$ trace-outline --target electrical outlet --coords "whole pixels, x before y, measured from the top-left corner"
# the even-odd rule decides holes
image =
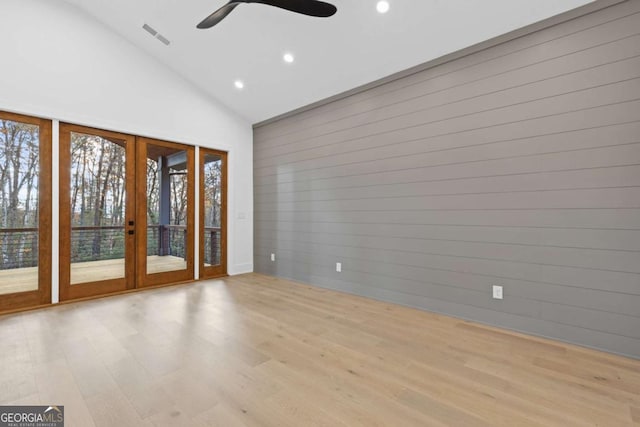
[[[336,272],[341,272],[342,270],[342,266],[340,262],[337,262],[336,265]]]
[[[503,298],[503,286],[493,285],[492,289],[493,293],[493,298],[502,300]]]
[[[275,254],[273,253],[271,253],[271,261],[275,261]]]

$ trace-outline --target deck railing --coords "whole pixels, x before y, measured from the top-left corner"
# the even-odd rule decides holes
[[[182,258],[186,258],[185,249],[187,231],[186,226],[178,225],[157,225],[148,227],[147,252],[148,255],[157,255],[164,256],[169,255]],[[157,239],[153,237],[157,235]],[[155,246],[151,245],[155,242]]]
[[[125,226],[82,226],[72,227],[71,240],[71,262],[82,262],[124,258]],[[0,230],[0,270],[33,267],[38,266],[38,228],[5,228]],[[170,255],[182,258],[186,257],[185,247],[187,230],[185,225],[156,225],[147,226],[147,255]],[[205,227],[205,264],[216,265],[220,263],[221,254],[220,250],[221,232],[219,227]]]
[[[38,228],[5,228],[0,230],[0,270],[20,268],[34,267],[38,265]]]
[[[71,262],[75,263],[102,260],[124,258],[124,254],[125,226],[80,226],[71,228]]]
[[[218,227],[205,227],[204,231],[205,235],[204,244],[204,263],[213,266],[221,264],[221,247],[222,243],[221,238],[221,229]]]

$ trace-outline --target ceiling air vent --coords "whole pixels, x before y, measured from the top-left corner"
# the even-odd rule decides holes
[[[156,36],[157,32],[156,30],[155,30],[147,24],[145,23],[142,28],[152,35],[152,36]]]
[[[160,41],[166,45],[169,45],[170,43],[170,41],[160,34],[157,34],[156,38]]]
[[[142,28],[161,42],[165,45],[169,45],[170,41],[165,37],[159,33],[153,28],[147,24],[145,24],[147,23],[143,24]]]

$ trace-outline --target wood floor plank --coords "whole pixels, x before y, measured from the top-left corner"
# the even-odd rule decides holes
[[[286,389],[266,399],[264,404],[275,407],[281,415],[281,417],[289,422],[299,422],[306,426],[313,427],[346,427],[348,426],[331,414],[331,411],[323,409],[313,402],[309,402],[298,391]]]
[[[471,368],[467,371],[474,380],[488,384],[497,384],[496,388],[500,388],[500,381],[505,382],[503,388],[513,393],[539,405],[561,411],[568,407],[586,416],[592,420],[598,420],[604,425],[616,419],[623,424],[629,420],[625,413],[624,404],[607,396],[603,396],[592,393],[584,393],[584,388],[577,384],[559,382],[555,377],[528,371],[515,365],[500,364],[481,358],[470,360],[464,367]]]
[[[193,427],[207,427],[207,423],[206,425],[190,416],[188,411],[185,410],[178,406],[169,406],[163,408],[161,411],[151,416],[146,420],[154,426],[160,426],[167,427],[171,426],[180,427],[186,426]]]
[[[370,406],[375,405],[376,401],[369,398],[364,399],[356,393],[344,388],[342,383],[331,384],[325,381],[321,382],[278,361],[272,360],[257,368],[272,376],[289,388],[304,391],[304,397],[308,400],[331,410],[332,414],[341,421],[351,426],[386,426],[399,425],[401,421],[401,416],[394,417],[392,413]],[[413,423],[403,425],[417,425]]]
[[[161,386],[163,391],[176,403],[176,405],[191,415],[195,415],[208,410],[215,406],[220,399],[214,385],[202,379],[202,376],[197,376],[185,367],[160,378],[158,382]]]
[[[34,365],[34,372],[38,388],[39,401],[37,403],[31,402],[27,404],[57,405],[61,405],[65,406],[65,425],[74,426],[85,426],[90,427],[95,425],[90,411],[66,359],[62,358],[49,361],[45,361]]]
[[[221,403],[210,410],[200,414],[194,417],[194,421],[198,422],[206,426],[213,427],[247,427],[247,424],[243,423],[239,416],[238,416],[226,405]]]
[[[0,404],[64,404],[68,426],[165,426],[176,425],[241,427],[286,426],[589,426],[631,426],[640,424],[640,361],[342,293],[258,274],[249,274],[59,306],[0,317],[0,340],[4,343],[0,357]]]
[[[114,389],[102,394],[95,395],[87,399],[86,402],[96,427],[129,426],[148,426],[153,425],[150,421],[146,421],[139,417],[139,416],[128,400],[120,390]]]
[[[465,411],[459,408],[452,407],[428,396],[410,389],[406,389],[398,395],[398,400],[406,406],[414,408],[419,411],[423,412],[430,417],[434,417],[445,425],[465,425],[481,427],[491,427],[492,425],[481,418],[477,416],[469,414]]]

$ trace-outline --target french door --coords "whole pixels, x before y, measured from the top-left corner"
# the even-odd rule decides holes
[[[51,136],[52,126],[51,121],[22,115],[0,112],[0,311],[43,305],[51,302],[51,206],[52,190],[51,181],[52,165]]]
[[[199,217],[200,241],[199,245],[200,251],[199,256],[200,264],[199,269],[201,279],[226,275],[226,247],[227,235],[226,231],[227,201],[227,152],[201,148],[199,157],[200,185],[200,212]]]
[[[60,124],[60,300],[66,300],[119,292],[136,288],[193,280],[194,147],[68,124]]]
[[[137,242],[136,265],[137,287],[143,287],[187,281],[194,279],[194,208],[195,186],[194,176],[195,160],[195,149],[191,146],[139,137],[137,141],[137,221]]]
[[[60,301],[122,291],[134,288],[135,250],[136,243],[135,228],[135,136],[61,123],[60,128],[60,289]]]

